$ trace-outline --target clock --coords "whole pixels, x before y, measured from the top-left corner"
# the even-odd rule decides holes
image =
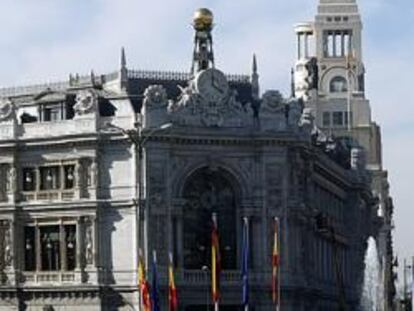
[[[198,73],[195,79],[195,84],[196,90],[203,98],[209,102],[217,103],[224,99],[228,95],[229,87],[227,80],[225,76],[222,72],[218,70],[213,68],[209,68]]]

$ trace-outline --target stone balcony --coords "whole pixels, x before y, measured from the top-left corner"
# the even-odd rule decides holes
[[[51,190],[49,191],[38,191],[22,192],[21,196],[21,200],[26,202],[29,201],[67,201],[79,198],[79,193],[76,192],[78,191],[72,190]]]
[[[82,281],[82,273],[77,271],[50,271],[46,272],[23,272],[20,282],[25,284],[26,286],[35,285],[59,285],[59,286],[67,284],[67,285],[80,284]]]
[[[44,122],[36,122],[19,124],[15,122],[0,122],[0,141],[24,140],[59,137],[60,136],[67,136],[98,133],[107,123],[111,123],[119,127],[126,128],[126,129],[131,127],[133,123],[133,118],[129,117],[98,117],[95,115],[88,115],[68,120],[64,120]]]

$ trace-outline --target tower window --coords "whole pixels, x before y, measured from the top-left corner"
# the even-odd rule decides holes
[[[341,76],[336,76],[331,80],[329,89],[331,93],[341,93],[346,92],[348,91],[347,82],[345,78]]]
[[[351,53],[352,49],[352,30],[330,30],[324,32],[323,39],[324,44],[323,48],[325,57],[345,57]]]
[[[336,111],[335,113],[334,111],[332,115],[333,119],[333,125],[338,126],[342,126],[344,125],[344,121],[343,117],[344,113],[341,111]]]
[[[331,126],[331,113],[329,112],[323,112],[323,121],[322,119],[323,125],[324,127],[328,127]]]

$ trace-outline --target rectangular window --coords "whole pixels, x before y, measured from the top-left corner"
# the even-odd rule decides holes
[[[65,166],[64,167],[64,188],[66,189],[70,189],[74,188],[74,174],[75,166],[73,165],[67,165]]]
[[[343,56],[342,51],[342,36],[341,32],[336,32],[334,36],[335,40],[335,46],[334,57],[339,57]]]
[[[331,113],[329,112],[323,112],[323,126],[326,127],[330,127],[331,125]]]
[[[26,227],[24,228],[25,246],[25,271],[35,271],[36,269],[35,240],[35,227],[29,226],[31,227]]]
[[[66,225],[64,226],[65,232],[65,239],[66,257],[66,269],[69,271],[75,270],[76,266],[76,226],[74,225]]]
[[[60,187],[60,167],[58,166],[50,166],[48,167],[41,167],[40,170],[40,190],[52,190],[59,189]]]
[[[56,106],[45,107],[43,110],[43,121],[56,121],[61,120],[61,107],[56,105]]]
[[[23,191],[35,191],[36,189],[36,172],[34,168],[23,168]]]
[[[40,227],[41,251],[41,263],[42,271],[56,271],[60,270],[61,265],[60,264],[61,258],[60,253],[59,228],[58,224],[54,226],[44,226]]]
[[[345,113],[344,111],[344,124],[347,125],[348,125],[348,112],[350,117],[351,122],[351,126],[352,124],[353,117],[352,112],[350,112],[346,111]]]
[[[37,228],[34,226],[27,226],[24,228],[25,248],[25,271],[35,271],[37,266],[42,271],[73,271],[76,267],[76,225],[42,225]],[[38,241],[40,247],[37,247],[36,240]]]
[[[339,112],[333,112],[332,117],[333,125],[336,126],[343,126],[344,124],[343,116],[343,112],[341,111]]]

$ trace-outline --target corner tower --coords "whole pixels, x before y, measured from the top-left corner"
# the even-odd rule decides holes
[[[378,126],[372,122],[370,104],[365,95],[365,72],[363,60],[362,41],[362,23],[356,0],[319,0],[317,14],[313,22],[298,23],[295,27],[295,31],[297,38],[297,58],[294,71],[295,91],[296,96],[304,99],[306,106],[312,109],[318,126],[327,133],[342,137],[347,137],[357,141],[367,150],[367,164],[372,168],[381,169],[380,135]]]
[[[395,291],[393,275],[392,219],[394,206],[389,191],[388,175],[382,164],[382,147],[380,127],[372,120],[370,103],[365,95],[365,70],[363,57],[362,34],[363,25],[356,0],[319,0],[315,21],[300,23],[295,26],[295,31],[297,38],[297,53],[294,71],[294,90],[295,96],[303,99],[305,106],[311,110],[314,115],[317,127],[327,135],[333,135],[342,139],[342,143],[349,144],[353,147],[362,147],[366,156],[366,165],[372,176],[371,190],[378,198],[378,215],[381,220],[376,238],[381,264],[382,285],[384,292],[384,303],[383,310],[393,310],[393,298]]]

